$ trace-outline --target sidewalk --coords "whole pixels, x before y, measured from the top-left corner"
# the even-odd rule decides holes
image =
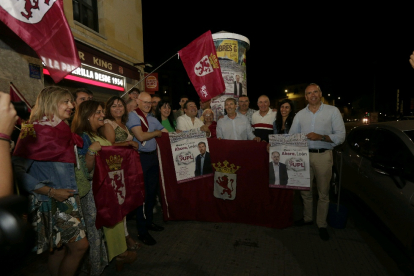
[[[118,273],[113,262],[106,268],[103,275],[198,275],[338,275],[389,275],[354,227],[352,220],[348,220],[347,227],[343,229],[327,228],[331,237],[329,241],[322,241],[319,237],[317,226],[292,227],[285,229],[274,229],[249,225],[230,223],[215,223],[191,221],[175,221],[163,222],[160,210],[155,214],[155,223],[162,225],[166,228],[161,232],[150,232],[158,243],[153,246],[142,245],[138,251],[138,260],[133,264],[125,265],[123,271]],[[11,275],[45,275],[47,257],[31,255],[30,259]],[[136,237],[135,221],[131,220],[127,224],[132,237]],[[294,206],[295,219],[300,218],[301,208],[296,202]]]

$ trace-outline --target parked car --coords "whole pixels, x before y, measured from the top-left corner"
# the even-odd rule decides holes
[[[414,141],[414,121],[410,120],[398,121],[378,123],[353,127],[349,132],[343,145],[336,148],[337,169],[342,162],[341,186],[357,195],[368,205],[409,251],[414,254]]]

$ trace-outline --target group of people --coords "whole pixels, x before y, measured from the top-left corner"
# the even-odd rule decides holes
[[[335,146],[342,144],[345,139],[345,128],[342,116],[338,108],[322,103],[322,90],[316,83],[310,83],[305,90],[305,95],[308,105],[296,114],[293,102],[289,99],[283,99],[279,104],[278,112],[270,108],[270,99],[265,95],[260,96],[257,103],[259,110],[249,108],[249,99],[246,95],[242,95],[238,98],[238,102],[233,98],[225,99],[225,115],[215,118],[214,113],[210,107],[210,101],[200,103],[200,109],[197,113],[196,103],[185,97],[180,98],[181,109],[176,112],[176,131],[184,131],[195,129],[206,132],[207,137],[234,140],[249,140],[269,142],[269,134],[286,134],[305,133],[308,140],[310,163],[310,191],[301,191],[304,207],[303,218],[295,222],[295,226],[313,225],[313,202],[312,185],[315,180],[318,192],[318,198],[316,222],[319,229],[319,235],[322,240],[329,240],[329,236],[326,219],[328,214],[330,181],[332,174],[333,157],[332,150]],[[271,152],[272,160],[269,165],[269,176],[270,184],[287,185],[288,177],[285,165],[279,162],[280,152]],[[210,158],[205,158],[206,153],[201,144],[200,155],[196,158],[198,168],[203,167],[199,163]]]
[[[163,132],[179,132],[195,129],[205,132],[207,137],[220,139],[268,141],[268,134],[305,133],[309,141],[311,185],[315,177],[319,195],[316,221],[323,241],[329,239],[326,221],[329,199],[329,185],[332,163],[332,148],[344,142],[345,132],[342,118],[338,108],[321,103],[322,93],[318,85],[310,84],[304,92],[309,105],[295,115],[293,102],[288,99],[281,100],[278,112],[271,109],[269,98],[264,95],[258,98],[258,111],[249,108],[249,98],[243,94],[239,99],[229,98],[225,101],[225,115],[216,118],[209,101],[200,103],[200,110],[194,101],[185,96],[180,98],[180,109],[174,112],[170,102],[136,89],[130,90],[127,101],[115,95],[105,103],[93,100],[93,93],[86,89],[79,89],[72,93],[60,87],[46,87],[39,94],[29,120],[22,126],[21,133],[13,152],[12,162],[17,183],[29,193],[30,203],[30,218],[37,232],[36,253],[49,252],[49,270],[54,275],[73,275],[87,251],[90,275],[99,275],[110,261],[115,258],[117,269],[121,271],[123,264],[133,262],[137,259],[136,249],[140,246],[128,233],[126,217],[113,227],[95,228],[96,209],[92,186],[92,180],[95,164],[95,157],[104,146],[129,147],[139,152],[145,184],[145,203],[136,210],[136,217],[139,240],[148,246],[157,243],[148,231],[163,231],[163,227],[153,223],[153,211],[159,186],[159,167],[155,137],[161,137]],[[1,124],[0,139],[7,141],[17,117],[7,94],[0,93],[0,108],[7,116],[8,124]],[[301,192],[304,203],[304,218],[294,224],[299,226],[312,224],[312,190]],[[196,160],[199,174],[203,174],[203,162],[210,158],[204,144],[199,144],[201,157]],[[277,168],[279,159],[275,155],[273,168]],[[283,177],[274,169],[275,175],[284,182]]]

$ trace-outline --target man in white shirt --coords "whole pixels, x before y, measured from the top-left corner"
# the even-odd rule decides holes
[[[276,112],[270,109],[270,99],[265,95],[263,95],[258,98],[258,104],[259,110],[255,112],[252,116],[252,125],[255,130],[255,135],[259,137],[264,141],[269,142],[268,135],[273,134],[273,123],[276,117]]]
[[[197,115],[197,108],[196,103],[192,100],[188,100],[184,105],[184,112],[185,114],[177,118],[177,130],[185,131],[194,129],[198,129],[207,133],[207,137],[211,136],[210,135],[210,131],[208,127],[204,125],[204,124],[201,120],[196,117]]]
[[[304,211],[303,218],[295,222],[296,226],[313,225],[313,196],[312,189],[314,177],[315,178],[318,192],[318,199],[316,217],[316,222],[318,226],[321,240],[329,240],[329,234],[327,230],[327,218],[329,206],[329,192],[332,173],[333,158],[332,149],[344,142],[346,134],[343,119],[340,112],[336,107],[322,103],[322,93],[320,87],[314,83],[310,83],[305,90],[305,97],[308,102],[307,106],[296,114],[292,123],[289,134],[302,133],[306,134],[308,140],[309,152],[310,176],[310,191],[301,191],[304,207]]]
[[[233,98],[228,98],[225,102],[225,107],[227,114],[221,119],[217,123],[216,132],[217,130],[217,138],[221,139],[238,140],[254,140],[260,142],[261,139],[253,134],[252,128],[246,116],[236,112],[236,100]]]

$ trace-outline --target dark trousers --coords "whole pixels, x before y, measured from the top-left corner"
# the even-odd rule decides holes
[[[159,184],[159,165],[157,155],[152,155],[140,154],[142,168],[144,176],[145,191],[145,195],[144,206],[137,207],[137,213],[136,217],[137,221],[138,234],[141,235],[148,233],[147,226],[151,225],[153,221],[153,209],[155,202],[156,191]],[[145,209],[145,218],[144,215],[144,207]]]

